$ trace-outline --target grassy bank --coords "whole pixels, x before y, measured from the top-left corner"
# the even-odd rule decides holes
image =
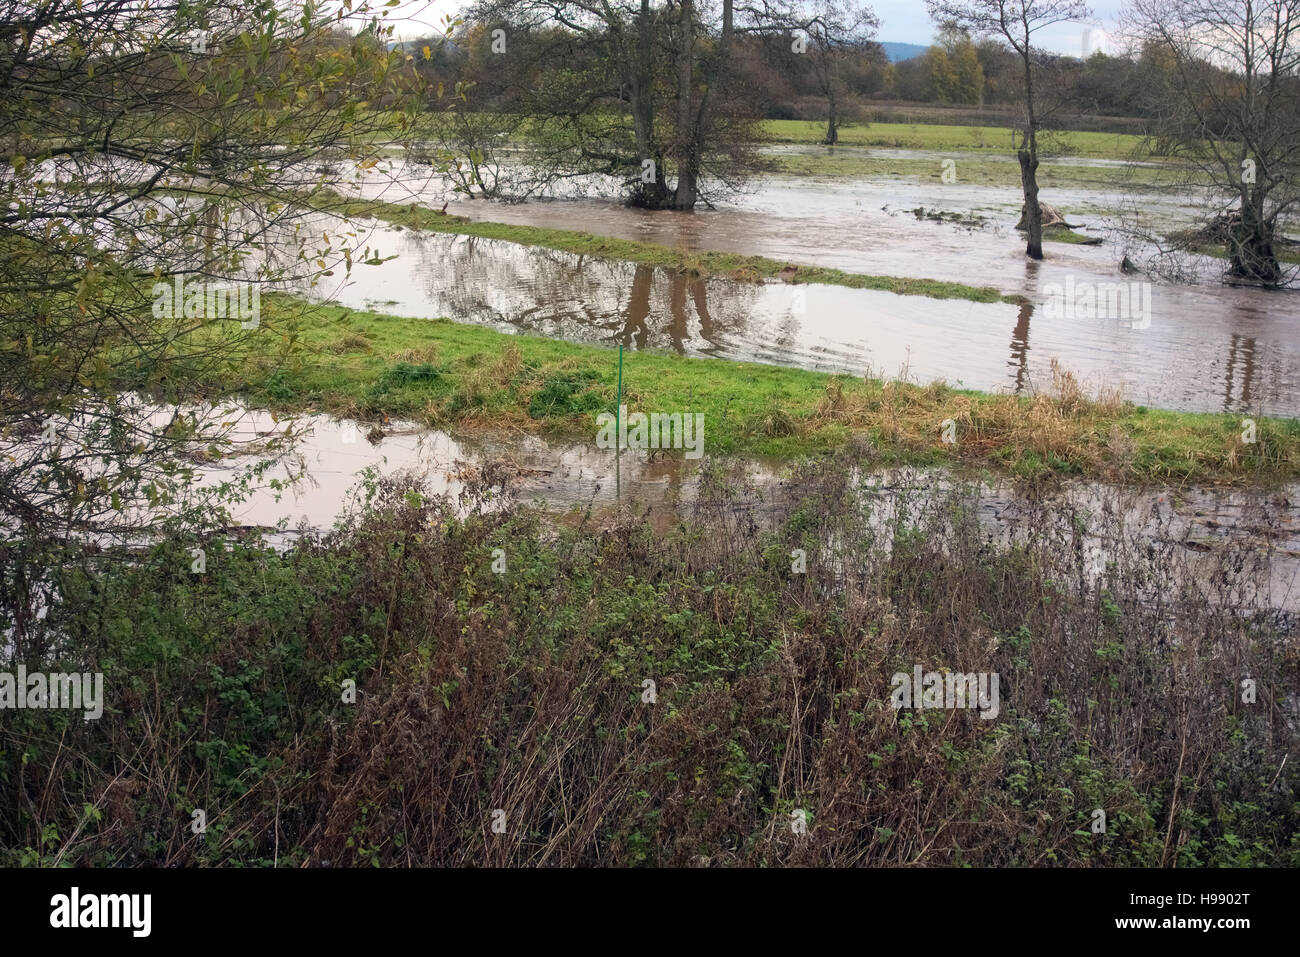
[[[710,251],[694,251],[651,243],[598,236],[583,232],[470,220],[412,204],[397,204],[376,200],[347,199],[328,191],[301,201],[313,208],[354,218],[365,217],[412,229],[487,238],[557,250],[580,255],[644,264],[688,272],[695,276],[720,277],[752,282],[779,277],[793,283],[818,283],[943,299],[963,299],[975,302],[1019,302],[1019,297],[1003,296],[997,289],[935,280],[868,275],[821,267],[799,266],[762,257]]]
[[[825,178],[860,178],[880,180],[899,179],[942,182],[943,168],[938,158],[905,158],[878,155],[865,148],[841,145],[836,147],[812,147],[772,151],[763,158],[768,171],[785,175]],[[1045,189],[1112,190],[1128,185],[1154,191],[1175,191],[1186,189],[1188,182],[1195,179],[1195,173],[1169,166],[1091,166],[1053,162],[1051,157],[1043,159],[1038,175],[1039,186]],[[1011,155],[973,154],[955,159],[957,183],[951,187],[971,186],[1019,189],[1021,184],[1018,162]]]
[[[1244,621],[1231,609],[1245,562],[1201,578],[1097,516],[1035,513],[1014,546],[990,541],[967,494],[912,495],[882,524],[852,484],[854,457],[807,468],[782,489],[771,528],[752,524],[759,498],[721,477],[705,478],[698,508],[667,533],[640,519],[557,525],[530,508],[461,511],[410,488],[382,485],[375,505],[325,540],[304,539],[290,553],[209,540],[206,572],[190,574],[192,541],[167,541],[130,561],[90,559],[66,567],[42,627],[73,637],[68,653],[103,674],[104,714],[96,721],[56,708],[11,711],[0,728],[0,866],[974,866],[1295,866],[1300,863],[1300,774],[1293,706],[1298,662],[1269,620]],[[997,677],[996,693],[947,709],[894,698],[895,674],[909,682],[915,670]],[[1082,527],[1108,541],[1109,569],[1093,588],[1086,552],[1060,546]],[[1258,697],[1242,702],[1240,675],[1254,678]],[[193,809],[206,811],[202,836],[190,831]],[[792,572],[792,550],[806,552],[806,569]]]
[[[840,145],[899,149],[997,153],[1014,153],[1016,132],[1007,127],[997,127],[927,124],[874,123],[865,125],[849,125],[839,128]],[[1045,147],[1059,154],[1118,160],[1148,160],[1152,159],[1145,137],[1128,134],[1062,131],[1044,135]],[[760,125],[763,137],[767,142],[815,145],[824,141],[826,122],[791,120],[767,120]]]
[[[899,149],[999,153],[1014,152],[1018,132],[1009,127],[930,123],[877,122],[866,124],[844,124],[839,129],[840,145]],[[1051,131],[1043,134],[1045,147],[1061,154],[1096,158],[1146,160],[1152,159],[1147,138],[1138,135],[1079,131]],[[758,125],[759,139],[767,143],[817,145],[822,143],[826,130],[826,121],[780,120],[763,120]],[[403,130],[395,123],[377,131],[375,138],[427,135],[430,124],[424,117],[417,117],[413,130]]]
[[[1044,229],[1043,234],[1044,241],[1075,245],[1100,245],[1102,241],[1099,237],[1091,237],[1064,226],[1057,226]]]
[[[1022,477],[1078,475],[1132,482],[1252,484],[1300,478],[1300,421],[1259,419],[1257,443],[1242,444],[1242,417],[1147,410],[1116,400],[1102,402],[1086,400],[1069,374],[1058,374],[1049,394],[1026,398],[831,375],[783,367],[627,351],[624,363],[624,402],[631,410],[704,413],[707,451],[793,457],[833,451],[858,436],[869,438],[887,462],[991,467]],[[592,439],[596,413],[615,409],[617,386],[617,352],[609,348],[507,333],[445,320],[421,320],[326,306],[309,306],[274,295],[263,300],[264,327],[246,341],[246,351],[222,376],[205,382],[212,395],[239,393],[256,405],[374,418],[388,415],[455,429],[534,433]],[[298,352],[278,355],[267,345],[295,341]],[[942,442],[943,422],[954,422],[956,444]]]
[[[1189,251],[1203,255],[1229,260],[1231,255],[1227,247],[1223,245],[1203,244],[1190,246]],[[1280,263],[1291,265],[1300,265],[1300,247],[1277,244],[1275,250],[1277,258]]]

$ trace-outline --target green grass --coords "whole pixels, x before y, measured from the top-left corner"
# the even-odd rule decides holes
[[[1053,395],[1025,398],[840,376],[782,367],[643,352],[625,353],[624,401],[632,411],[703,412],[706,423],[706,451],[793,457],[832,451],[861,436],[875,444],[887,462],[984,467],[1028,479],[1071,475],[1139,483],[1269,484],[1300,477],[1300,421],[1259,419],[1257,444],[1243,445],[1241,417],[1148,410],[1118,401],[1094,402],[1083,398],[1069,375],[1059,376]],[[263,299],[263,324],[223,378],[204,382],[211,394],[240,395],[256,406],[374,418],[410,418],[432,426],[472,432],[541,433],[593,440],[596,413],[615,409],[618,354],[609,348],[507,333],[441,319],[421,320],[305,303],[278,295]],[[946,419],[956,422],[957,445],[944,445],[941,433]],[[268,345],[296,341],[299,351],[278,354]]]
[[[1203,255],[1227,260],[1231,257],[1225,245],[1205,244],[1198,244],[1190,247],[1190,251]],[[1275,251],[1279,262],[1294,265],[1300,265],[1300,248],[1277,245]]]
[[[1100,240],[1096,237],[1091,237],[1077,232],[1067,227],[1059,226],[1046,228],[1043,235],[1045,241],[1079,245],[1100,245]]]
[[[904,123],[843,124],[839,130],[840,145],[942,151],[964,151],[994,153],[1014,152],[1013,130],[1008,127]],[[1043,147],[1057,154],[1099,158],[1148,160],[1153,158],[1144,137],[1131,134],[1067,131],[1044,133]],[[826,129],[825,121],[766,120],[759,123],[760,138],[763,142],[816,145],[822,142]],[[397,137],[409,135],[419,136],[428,132],[429,126],[423,117],[417,117],[412,130],[403,131],[396,121],[376,129],[376,134]]]
[[[861,146],[819,147],[816,153],[785,153],[765,156],[765,164],[770,172],[784,175],[833,178],[901,179],[942,182],[943,169],[937,158],[902,158],[877,156]],[[1169,166],[1146,166],[1100,167],[1056,164],[1046,157],[1039,169],[1039,185],[1045,189],[1084,189],[1103,190],[1132,185],[1154,190],[1185,188],[1189,172]],[[1020,173],[1017,161],[995,155],[974,155],[956,160],[957,186],[982,186],[1015,189],[1020,187]]]
[[[1020,297],[1006,296],[994,287],[976,287],[960,283],[916,278],[868,275],[821,267],[799,266],[763,257],[711,251],[694,251],[651,243],[599,236],[583,232],[469,220],[411,204],[396,204],[373,200],[348,200],[330,192],[298,200],[315,209],[350,217],[369,217],[406,228],[487,238],[607,259],[646,264],[706,276],[755,282],[780,276],[794,283],[818,283],[943,299],[960,299],[983,303],[1020,303]]]
[[[998,153],[1014,152],[1011,128],[926,124],[873,123],[842,126],[839,131],[840,145],[943,151],[964,151]],[[1043,146],[1059,154],[1099,158],[1148,160],[1152,158],[1143,137],[1127,134],[1064,131],[1047,137]],[[776,143],[819,144],[825,136],[826,124],[818,121],[768,120],[760,124],[765,140]]]

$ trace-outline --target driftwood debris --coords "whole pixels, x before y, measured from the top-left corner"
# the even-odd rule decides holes
[[[1063,214],[1055,207],[1049,204],[1040,202],[1043,229],[1058,226],[1063,226],[1070,229],[1081,228],[1081,224],[1071,224],[1067,222]],[[1027,230],[1027,207],[1022,207],[1022,215],[1015,229],[1022,230]]]

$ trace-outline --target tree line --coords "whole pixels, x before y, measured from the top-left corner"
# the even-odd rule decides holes
[[[812,98],[826,126],[824,144],[835,145],[841,124],[865,97],[898,96],[921,103],[1012,106],[1024,197],[1028,257],[1042,259],[1042,231],[1037,179],[1042,134],[1081,112],[1139,118],[1159,155],[1176,155],[1195,166],[1221,202],[1216,216],[1235,279],[1276,284],[1284,279],[1273,245],[1278,224],[1295,207],[1293,184],[1300,156],[1299,0],[1132,0],[1123,22],[1134,52],[1121,56],[1064,57],[1043,48],[1043,30],[1095,21],[1084,0],[926,0],[938,42],[916,60],[890,65],[875,37],[879,24],[870,7],[849,0],[759,0],[755,3],[629,0],[479,0],[447,42],[429,44],[419,68],[435,90],[453,82],[469,95],[429,104],[435,117],[436,151],[472,195],[527,195],[554,183],[602,174],[621,182],[631,205],[690,211],[759,170],[760,121],[795,114],[799,98]],[[502,145],[525,138],[531,146],[529,170],[502,177]]]
[[[937,26],[936,42],[921,55],[892,64],[882,44],[876,39],[850,39],[836,44],[830,56],[803,56],[792,35],[783,42],[745,35],[734,39],[733,54],[762,119],[826,119],[828,110],[824,63],[834,60],[836,82],[830,91],[840,96],[839,108],[847,121],[866,115],[874,103],[902,101],[910,103],[992,107],[1018,106],[1022,99],[1021,78],[1013,51],[993,38],[973,38],[969,32],[950,23]],[[437,54],[419,67],[433,82],[474,84],[473,109],[509,110],[521,104],[523,84],[539,81],[538,54],[549,31],[563,31],[558,25],[508,34],[506,48],[520,54],[520,59],[491,54],[494,30],[508,30],[508,25],[463,19],[449,43],[437,43]],[[1131,53],[1111,55],[1098,50],[1086,59],[1045,52],[1038,57],[1048,85],[1076,104],[1076,112],[1103,116],[1155,119],[1159,112],[1146,93],[1169,67],[1157,46],[1148,44]],[[430,40],[408,42],[407,49],[419,51]]]

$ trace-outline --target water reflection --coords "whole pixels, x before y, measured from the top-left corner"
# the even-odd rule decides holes
[[[431,492],[454,495],[463,488],[467,469],[491,465],[524,501],[539,501],[556,509],[597,510],[631,499],[652,511],[652,520],[663,527],[676,522],[683,508],[700,503],[700,463],[676,455],[653,456],[632,452],[617,456],[588,442],[549,444],[538,439],[475,441],[394,421],[378,442],[340,442],[340,436],[362,430],[360,424],[310,416],[295,424],[299,437],[293,457],[309,479],[284,488],[274,486],[295,468],[289,460],[277,464],[235,513],[242,526],[327,528],[359,491],[358,478],[367,467],[386,475],[405,473],[423,480]],[[1186,573],[1201,581],[1215,581],[1228,561],[1240,585],[1232,600],[1242,606],[1300,609],[1300,489],[1291,487],[1279,492],[1216,492],[1137,489],[1073,482],[1039,496],[1026,497],[1009,485],[991,481],[969,487],[979,522],[1005,544],[1020,540],[1051,514],[1051,522],[1069,521],[1070,535],[1096,582],[1112,568],[1120,541],[1179,556]],[[898,469],[863,477],[864,502],[885,530],[904,512],[914,521],[917,503],[951,492],[958,479],[942,471]],[[775,460],[728,461],[728,480],[737,485],[754,484],[762,496],[745,507],[760,522],[765,511],[782,507],[784,466]],[[284,431],[287,425],[264,412],[221,411],[236,439],[252,443]],[[198,468],[205,481],[228,479],[241,460],[228,458]]]
[[[1260,395],[1256,387],[1258,341],[1256,336],[1233,332],[1229,334],[1221,382],[1222,402],[1206,404],[1205,410],[1229,413],[1242,413],[1255,411],[1259,402],[1269,396]],[[1030,325],[1037,309],[1032,303],[1026,303],[1020,306],[1011,339],[1008,388],[1017,396],[1033,391],[1030,387]],[[1294,416],[1294,410],[1285,413]]]
[[[1011,360],[1008,364],[1014,370],[1014,395],[1024,395],[1028,381],[1029,334],[1030,322],[1034,312],[1034,307],[1032,303],[1025,302],[1019,307],[1016,326],[1013,332],[1011,347]]]
[[[1041,293],[1023,305],[944,300],[835,286],[739,282],[471,237],[403,232],[382,235],[382,247],[400,255],[382,266],[354,269],[347,285],[334,291],[345,305],[416,317],[445,317],[516,332],[610,346],[751,361],[857,375],[909,376],[922,384],[940,380],[962,388],[1022,394],[1047,391],[1052,385],[1052,359],[1075,374],[1085,391],[1118,390],[1131,402],[1179,410],[1300,416],[1300,344],[1286,316],[1242,300],[1234,309],[1207,308],[1195,290],[1155,289],[1150,324],[1100,317],[1055,315],[1034,306]],[[1058,279],[1046,266],[1017,266],[1029,288]],[[1283,296],[1265,302],[1290,303]]]
[[[744,340],[751,304],[762,288],[740,284],[712,284],[721,305],[712,304],[710,282],[648,266],[619,263],[545,250],[517,253],[520,247],[467,237],[411,236],[407,243],[417,264],[415,271],[425,295],[408,313],[415,315],[441,315],[499,326],[525,333],[640,349],[668,349],[681,354],[727,354],[728,343]],[[388,295],[400,294],[400,284],[383,284]],[[378,305],[392,305],[395,300],[383,299]]]
[[[665,325],[662,331],[671,349],[679,354],[686,354],[692,342],[703,341],[698,351],[714,355],[722,344],[709,305],[708,283],[700,277],[692,277],[682,272],[666,273],[667,286]],[[624,323],[614,342],[629,347],[644,348],[651,339],[651,326],[656,310],[652,295],[658,269],[640,263],[634,267],[627,303],[623,309]],[[690,328],[693,320],[698,329],[698,335],[691,335]]]
[[[634,341],[638,349],[644,349],[648,338],[647,320],[650,314],[650,293],[653,275],[653,271],[644,266],[636,266],[634,273],[629,301],[625,310],[626,322],[622,332],[623,344],[630,344],[629,338]],[[680,337],[677,342],[678,351],[682,350]]]
[[[1231,336],[1225,375],[1225,389],[1224,412],[1249,410],[1252,396],[1251,391],[1255,373],[1255,362],[1256,340],[1252,337],[1247,337],[1233,332]],[[1238,371],[1240,365],[1240,398],[1234,398],[1234,388]]]

